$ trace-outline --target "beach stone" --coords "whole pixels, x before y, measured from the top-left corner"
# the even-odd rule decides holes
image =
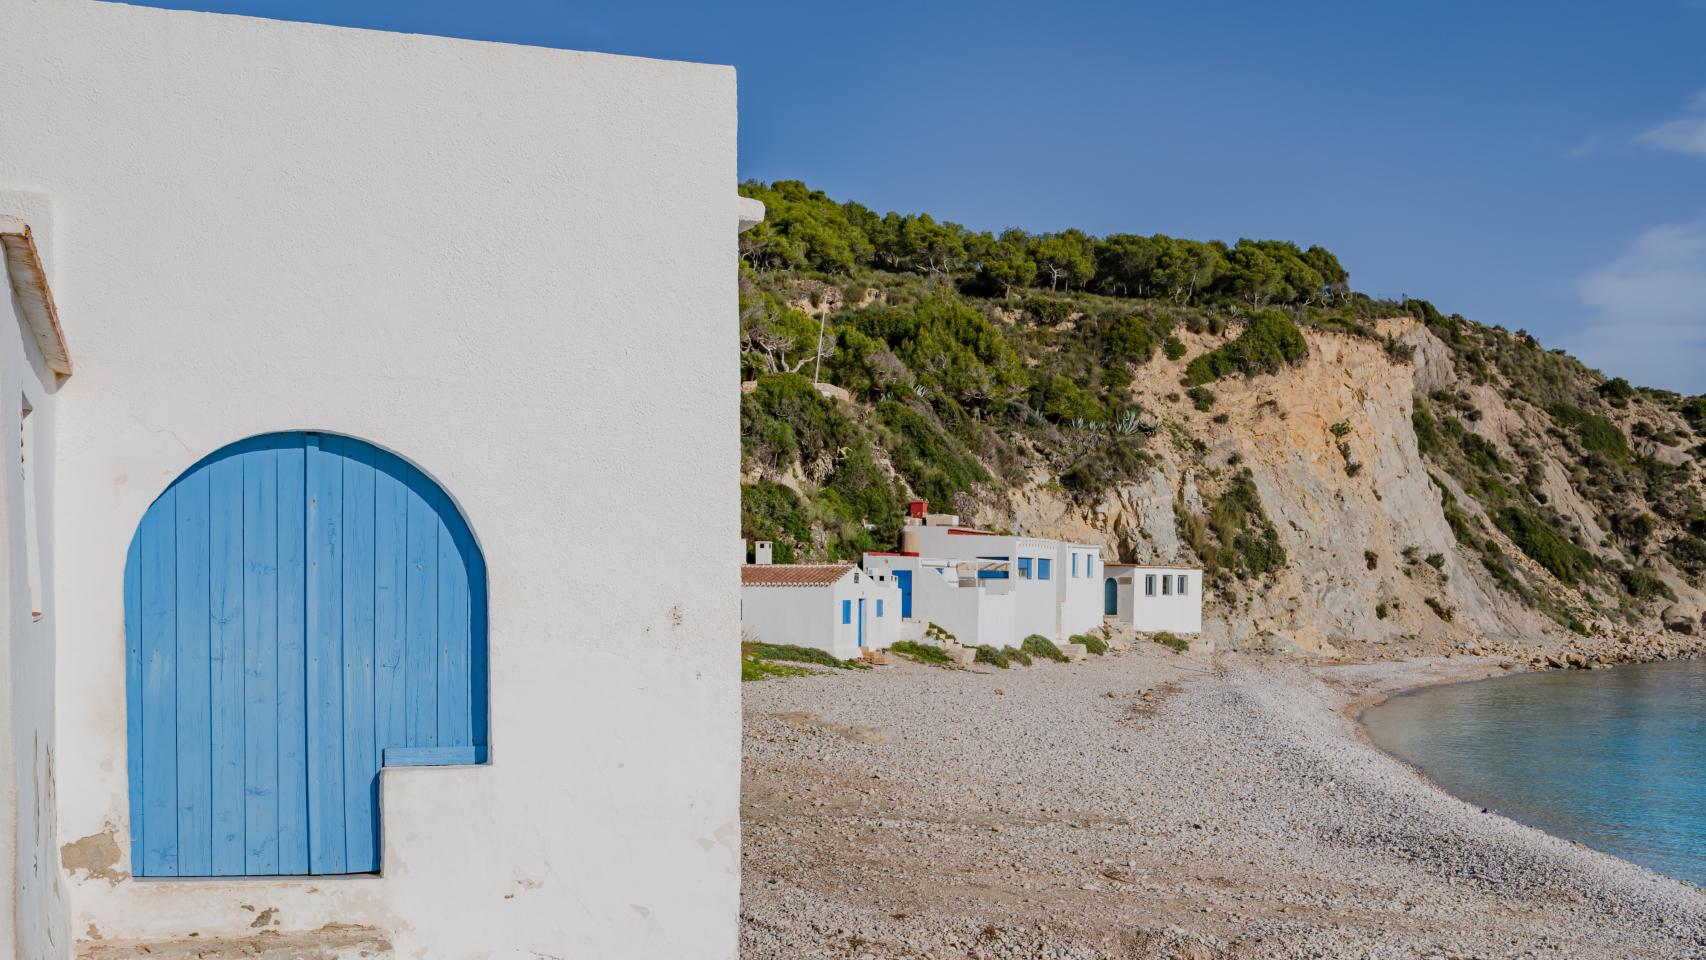
[[[1684,611],[1677,605],[1673,604],[1664,609],[1661,615],[1661,620],[1665,629],[1671,632],[1687,635],[1693,635],[1697,629],[1697,625],[1692,614]]]

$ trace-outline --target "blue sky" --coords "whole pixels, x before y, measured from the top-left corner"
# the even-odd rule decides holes
[[[207,0],[169,6],[736,65],[741,87],[741,176],[797,179],[881,210],[925,211],[978,228],[1155,232],[1198,238],[1282,238],[1332,248],[1351,271],[1353,286],[1376,295],[1426,297],[1448,312],[1531,332],[1614,376],[1691,393],[1706,393],[1706,0],[1546,2],[1055,3],[667,3],[577,4],[556,0]]]

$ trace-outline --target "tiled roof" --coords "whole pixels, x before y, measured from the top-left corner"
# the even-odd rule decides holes
[[[742,586],[789,586],[800,587],[823,586],[834,584],[854,567],[850,564],[749,564],[742,567],[741,578]]]

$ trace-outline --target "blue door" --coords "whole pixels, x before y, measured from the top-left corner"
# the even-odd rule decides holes
[[[912,570],[895,570],[893,575],[901,594],[901,615],[903,619],[912,617]]]
[[[1117,584],[1115,578],[1107,578],[1104,585],[1104,614],[1111,616],[1117,615],[1118,609]]]
[[[858,602],[857,646],[863,649],[864,641],[865,613],[865,601],[862,597]]]
[[[217,876],[366,873],[379,870],[378,774],[385,763],[481,762],[487,740],[486,580],[483,558],[458,510],[436,484],[400,458],[360,441],[329,434],[285,433],[252,438],[219,450],[184,473],[149,507],[128,550],[125,581],[128,749],[133,873],[138,876]]]

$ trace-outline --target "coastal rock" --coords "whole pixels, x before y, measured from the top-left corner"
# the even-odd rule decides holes
[[[1691,612],[1685,612],[1678,606],[1673,604],[1665,608],[1661,615],[1661,620],[1665,629],[1671,632],[1687,635],[1693,635],[1700,626]]]

